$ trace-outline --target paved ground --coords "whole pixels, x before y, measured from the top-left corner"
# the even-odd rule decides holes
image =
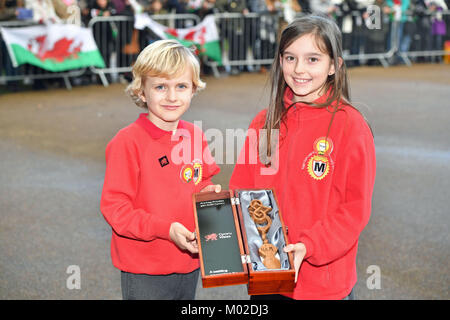
[[[120,299],[120,273],[111,265],[109,251],[110,230],[98,209],[104,173],[104,147],[117,130],[135,120],[140,110],[132,105],[123,92],[125,86],[116,84],[106,88],[99,86],[75,87],[72,91],[60,90],[6,94],[0,96],[0,299]],[[361,238],[357,263],[359,278],[355,291],[359,299],[449,299],[450,278],[448,272],[450,245],[449,235],[450,145],[449,121],[450,115],[450,66],[436,65],[419,65],[414,67],[370,68],[351,69],[352,100],[368,118],[374,129],[378,163],[372,217]],[[196,96],[186,118],[191,121],[202,119],[203,129],[216,128],[222,130],[238,128],[246,129],[251,118],[266,103],[265,76],[258,74],[243,74],[239,76],[217,79],[206,77],[208,88]],[[202,299],[248,299],[245,286],[236,286],[217,289],[203,289],[199,283],[197,298]],[[72,265],[80,266],[81,273],[81,289],[68,290],[66,286],[67,268]],[[371,266],[377,266],[381,273],[381,289],[369,289],[366,282],[370,275]],[[226,187],[233,165],[225,163],[216,181]]]

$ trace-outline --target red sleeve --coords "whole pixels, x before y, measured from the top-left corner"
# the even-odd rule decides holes
[[[220,169],[216,163],[209,149],[207,139],[202,132],[202,161],[203,165],[202,170],[202,179],[200,183],[196,187],[194,192],[200,192],[204,188],[209,185],[213,184],[211,180],[213,176],[219,173]]]
[[[342,257],[354,246],[370,217],[372,196],[375,178],[376,164],[373,136],[369,133],[352,138],[343,152],[342,163],[337,163],[335,169],[335,181],[344,181],[344,187],[333,186],[332,197],[343,200],[337,206],[333,205],[325,219],[317,221],[310,229],[301,231],[294,241],[304,243],[307,250],[305,259],[313,265],[323,265]],[[335,203],[340,201],[329,201]]]
[[[106,220],[117,234],[121,236],[137,240],[149,241],[158,238],[169,239],[169,232],[171,221],[162,219],[140,208],[134,208],[133,204],[138,188],[140,172],[140,167],[138,151],[138,147],[134,141],[125,135],[119,133],[108,145],[106,149],[106,169],[104,182],[100,205],[100,209]]]

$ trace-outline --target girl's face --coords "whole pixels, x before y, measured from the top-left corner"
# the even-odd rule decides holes
[[[293,102],[303,101],[308,102],[312,102],[318,98],[323,94],[322,90],[326,81],[328,76],[334,74],[335,70],[333,60],[325,53],[320,50],[316,44],[315,38],[313,34],[306,34],[297,39],[289,46],[286,49],[280,58],[280,62],[284,79],[286,83],[292,90],[294,94]]]

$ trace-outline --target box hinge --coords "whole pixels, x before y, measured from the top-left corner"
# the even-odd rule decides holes
[[[234,205],[240,205],[240,203],[239,198],[233,197],[231,197],[231,204]]]
[[[241,258],[242,264],[246,264],[251,263],[251,260],[249,255],[241,255]]]

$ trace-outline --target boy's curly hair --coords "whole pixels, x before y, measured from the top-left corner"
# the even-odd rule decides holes
[[[197,92],[207,86],[200,78],[200,65],[198,60],[192,50],[184,46],[176,40],[158,40],[147,46],[139,55],[132,69],[133,76],[133,80],[127,87],[125,91],[131,98],[136,105],[146,109],[147,105],[140,97],[143,91],[146,76],[154,77],[171,78],[176,77],[184,73],[187,68],[192,67],[193,80],[192,78],[194,92]]]

